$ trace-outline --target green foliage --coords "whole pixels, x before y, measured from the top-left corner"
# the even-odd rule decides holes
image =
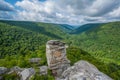
[[[15,26],[11,26],[7,24],[0,23],[0,38],[1,36],[0,41],[0,56],[1,58],[5,56],[3,55],[9,54],[7,55],[22,54],[24,55],[28,53],[32,53],[36,50],[39,50],[41,45],[43,45],[46,41],[50,39],[50,37],[45,35],[32,32],[28,30],[23,29]]]
[[[7,74],[3,75],[3,80],[16,80],[20,79],[18,75],[15,73],[11,73],[13,74]]]
[[[105,62],[106,63],[110,63],[108,62],[112,63],[110,62],[116,63],[120,65],[120,47],[119,49],[120,45],[120,40],[119,42],[120,38],[119,36],[120,34],[120,22],[114,22],[110,23],[103,24],[100,26],[94,27],[94,29],[91,25],[91,28],[87,30],[82,32],[83,33],[77,34],[71,34],[71,36],[66,40],[68,43],[71,42],[71,45],[74,46],[80,47],[82,49],[92,54],[92,56],[99,58],[100,60]],[[77,33],[79,30],[78,28],[78,30]],[[81,30],[80,31],[81,33]],[[70,40],[72,41],[69,41]]]
[[[10,68],[14,66],[27,67],[31,67],[31,66],[36,68],[37,66],[29,63],[29,59],[32,58],[38,57],[42,58],[40,65],[47,65],[45,51],[45,45],[47,41],[53,39],[62,40],[66,42],[70,46],[67,50],[67,55],[71,62],[71,65],[80,60],[86,60],[91,63],[95,65],[101,71],[105,73],[111,77],[115,80],[119,80],[120,78],[120,47],[119,49],[120,43],[120,36],[119,38],[120,32],[120,22],[116,22],[101,24],[91,24],[83,25],[83,26],[79,28],[74,30],[70,33],[75,33],[73,34],[69,34],[70,30],[73,30],[67,25],[63,25],[47,23],[28,22],[22,21],[0,21],[0,66],[2,66]],[[49,72],[49,74],[46,79],[45,77],[46,76],[41,76],[37,74],[31,79],[36,80],[43,80],[45,79],[53,80],[53,78]],[[15,75],[6,75],[6,80],[9,78],[13,80],[15,80],[11,77]],[[76,47],[71,47],[74,46]]]
[[[92,23],[90,24],[86,24],[79,27],[71,31],[71,34],[79,34],[85,31],[91,30],[98,27],[103,25],[103,23]]]
[[[48,75],[44,75],[36,74],[30,79],[32,80],[55,80],[53,76],[52,75],[50,70],[48,70]]]
[[[50,75],[41,75],[41,76],[37,74],[30,79],[32,80],[54,80],[54,77]]]
[[[25,55],[19,54],[10,56],[8,55],[4,56],[4,59],[0,59],[0,64],[1,62],[0,66],[2,66],[10,68],[14,66],[26,67],[30,67],[33,66],[30,62],[29,64],[29,60],[30,58],[34,58],[39,57],[43,59],[40,61],[40,65],[47,65],[45,51],[45,47],[43,47],[45,46],[41,47],[39,51],[38,50],[34,52],[36,53],[29,53]]]

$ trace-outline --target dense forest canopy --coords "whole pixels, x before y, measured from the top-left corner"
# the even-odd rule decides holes
[[[68,57],[71,61],[71,65],[72,65],[79,60],[84,59],[82,60],[86,60],[94,64],[99,69],[110,76],[116,80],[120,79],[120,47],[119,49],[120,45],[120,22],[101,23],[89,24],[83,25],[75,29],[72,26],[64,24],[59,24],[45,23],[37,22],[17,21],[7,21],[1,20],[0,23],[0,66],[10,67],[18,65],[18,66],[23,67],[29,67],[32,65],[31,64],[27,62],[29,58],[35,57],[39,57],[43,58],[43,62],[42,60],[41,65],[48,64],[46,63],[45,50],[45,46],[47,41],[53,39],[61,40],[62,41],[66,42],[66,43],[69,47],[67,50],[67,55]]]

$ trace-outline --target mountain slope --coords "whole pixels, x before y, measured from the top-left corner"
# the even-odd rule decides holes
[[[81,59],[84,60],[86,60],[94,64],[100,70],[112,77],[113,79],[118,80],[120,79],[120,53],[120,47],[119,49],[120,43],[120,22],[116,22],[101,24],[90,24],[84,27],[81,27],[77,29],[73,30],[74,28],[71,26],[63,24],[57,24],[45,23],[35,22],[15,21],[0,21],[0,58],[3,58],[1,59],[0,60],[0,66],[6,66],[10,67],[18,65],[18,66],[25,67],[30,67],[30,63],[28,63],[28,61],[30,58],[39,57],[43,59],[44,60],[40,63],[43,65],[47,64],[46,63],[45,52],[45,45],[47,41],[52,39],[63,40],[69,45],[69,48],[67,50],[68,54],[67,55],[70,60],[71,60],[71,64],[73,64],[77,61]],[[73,34],[69,34],[69,33],[72,29],[74,32]],[[11,55],[13,56],[8,56]]]
[[[0,55],[1,59],[4,55],[6,55],[23,54],[24,55],[28,53],[31,53],[36,51],[39,50],[42,45],[45,45],[46,42],[51,39],[56,39],[61,40],[68,34],[62,29],[64,28],[60,26],[62,25],[54,24],[47,23],[33,22],[17,21],[0,21]]]
[[[105,23],[93,23],[89,24],[86,24],[79,27],[71,31],[71,34],[79,34],[85,31],[93,29],[103,25]]]
[[[9,54],[7,55],[19,54],[23,54],[30,53],[30,51],[36,51],[34,50],[39,49],[40,45],[42,45],[48,40],[52,38],[50,37],[42,34],[38,34],[34,32],[18,27],[9,25],[8,24],[0,23],[0,57],[4,57],[2,56]]]
[[[48,36],[48,35],[54,38],[54,37],[58,38],[62,38],[64,34],[65,35],[70,29],[71,31],[72,26],[67,25],[63,24],[55,24],[49,23],[35,22],[21,21],[7,21],[1,20],[0,22],[8,24],[12,26],[15,26],[23,28],[29,30],[33,32],[44,34]]]
[[[65,24],[59,24],[62,28],[64,30],[68,33],[69,33],[76,28],[73,26],[72,26]]]
[[[81,48],[93,54],[93,56],[98,57],[98,58],[107,62],[111,61],[114,62],[118,62],[120,58],[118,57],[120,53],[119,54],[120,39],[119,34],[120,36],[120,22],[116,22],[101,24],[87,24],[82,26],[77,29],[73,30],[74,34],[69,34],[69,33],[73,28],[73,27],[68,25],[62,24],[56,24],[46,23],[34,22],[16,21],[0,21],[0,43],[1,55],[9,54],[10,55],[20,53],[24,54],[31,51],[34,52],[35,50],[39,50],[40,45],[41,45],[45,44],[47,40],[54,39],[58,39],[66,41],[70,46],[76,46]]]
[[[105,62],[116,62],[120,64],[120,47],[119,49],[120,45],[120,35],[119,37],[120,33],[120,22],[110,22],[112,23],[107,23],[97,27],[87,30],[81,33],[77,34],[73,34],[71,38],[70,36],[71,43],[72,42],[71,44],[79,47],[91,53],[94,57],[98,57],[99,59],[104,61]],[[81,32],[81,30],[79,31]]]

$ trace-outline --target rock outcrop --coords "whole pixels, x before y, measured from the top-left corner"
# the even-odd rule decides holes
[[[47,42],[46,47],[46,54],[48,66],[50,70],[52,70],[53,75],[56,77],[60,77],[64,70],[65,71],[69,66],[70,68],[70,61],[67,59],[66,54],[66,48],[65,43],[55,40],[51,40]]]
[[[20,75],[20,80],[30,80],[31,77],[35,74],[35,70],[32,68],[26,68],[28,69],[24,69],[19,75]]]
[[[52,70],[53,75],[55,78],[55,80],[112,80],[112,79],[103,73],[98,70],[95,66],[91,64],[86,61],[81,60],[74,64],[74,66],[70,67],[70,61],[67,59],[66,54],[66,50],[65,43],[55,40],[51,40],[47,42],[46,47],[46,53],[48,66],[50,69],[51,70]]]
[[[13,69],[12,67],[8,73],[9,74],[14,73],[14,72],[18,75],[20,75],[18,74],[24,70],[25,69],[18,67],[20,66],[14,66]]]
[[[51,40],[47,42],[46,47],[46,54],[48,66],[49,67],[45,66],[36,66],[38,67],[40,71],[39,72],[35,72],[34,68],[21,68],[17,66],[14,67],[10,69],[8,69],[4,67],[0,67],[0,80],[3,80],[4,74],[11,74],[15,72],[20,78],[20,80],[30,80],[31,77],[38,73],[41,75],[47,75],[48,69],[49,68],[52,72],[52,73],[55,78],[55,80],[112,80],[112,79],[103,73],[98,70],[95,66],[91,64],[86,61],[83,60],[79,61],[72,66],[70,66],[70,61],[67,59],[66,54],[66,47],[65,43],[55,40]],[[30,59],[31,64],[32,63],[36,63],[35,64],[40,62],[41,58],[34,58]]]
[[[47,75],[48,67],[46,66],[41,66],[40,69],[40,75]]]
[[[112,80],[112,79],[103,73],[98,70],[95,66],[91,64],[86,61],[80,60],[82,61],[78,61],[78,62],[73,65],[75,66],[70,67],[66,70],[63,72],[62,77],[64,79],[58,79],[61,80]]]

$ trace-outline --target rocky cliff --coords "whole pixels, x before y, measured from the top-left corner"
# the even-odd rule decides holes
[[[103,73],[98,70],[95,66],[87,62],[88,61],[81,60],[74,64],[75,65],[70,67],[70,61],[67,59],[66,54],[66,50],[65,43],[58,41],[54,40],[51,40],[47,42],[46,49],[46,54],[47,58],[48,66],[52,71],[55,75],[54,75],[56,80],[112,80],[112,79]]]

